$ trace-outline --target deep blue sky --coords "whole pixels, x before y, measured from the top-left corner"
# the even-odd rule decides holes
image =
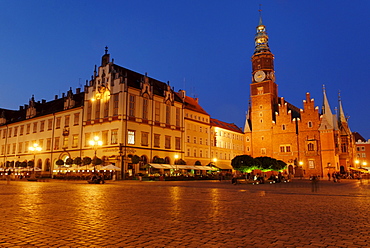
[[[262,2],[263,20],[270,38],[270,47],[275,56],[275,67],[279,93],[289,102],[301,108],[306,92],[310,92],[317,106],[322,106],[322,85],[325,84],[332,111],[338,106],[338,93],[340,89],[345,113],[350,116],[349,123],[352,131],[359,131],[365,138],[370,139],[370,68],[370,0],[325,0],[300,1],[286,0],[228,0],[179,0],[92,1],[46,0],[28,1],[0,1],[2,12],[0,18],[1,76],[0,107],[14,109],[28,102],[33,93],[36,100],[52,100],[55,95],[60,95],[71,87],[75,89],[91,77],[95,64],[99,65],[106,45],[116,64],[141,73],[147,72],[149,76],[164,82],[170,81],[175,90],[186,89],[187,95],[198,97],[201,105],[213,118],[243,126],[249,99],[249,86],[251,79],[251,67],[250,58],[253,54],[255,29],[259,20],[258,6]]]

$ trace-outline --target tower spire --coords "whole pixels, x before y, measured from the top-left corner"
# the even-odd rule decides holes
[[[270,51],[268,44],[268,40],[269,38],[267,34],[265,26],[263,25],[262,16],[262,12],[261,5],[260,3],[259,14],[259,23],[256,29],[257,29],[257,31],[255,37],[255,49],[254,53],[257,53],[266,51]]]

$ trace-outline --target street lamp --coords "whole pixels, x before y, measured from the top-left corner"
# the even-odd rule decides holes
[[[100,147],[104,144],[103,143],[98,136],[95,136],[92,141],[91,139],[89,142],[89,144],[92,146],[94,150],[94,156],[93,160],[94,159],[98,158],[96,156],[98,147]],[[94,172],[95,170],[95,162],[94,164]]]
[[[179,155],[177,154],[174,155],[175,160],[174,163],[175,163],[176,169],[175,173],[177,176],[178,171],[177,164],[177,160],[179,157]]]
[[[34,143],[33,146],[30,146],[29,149],[33,154],[34,155],[33,162],[33,171],[31,175],[31,178],[35,178],[35,173],[34,169],[36,165],[36,159],[35,161],[36,153],[41,151],[43,149],[36,143]]]

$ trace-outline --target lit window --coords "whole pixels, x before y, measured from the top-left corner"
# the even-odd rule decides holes
[[[129,130],[128,131],[128,144],[135,144],[135,131]]]

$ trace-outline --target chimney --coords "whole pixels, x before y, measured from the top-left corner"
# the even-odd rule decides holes
[[[81,90],[81,88],[76,88],[76,94],[80,94]]]
[[[62,98],[66,97],[65,96],[65,93],[62,93]]]
[[[58,95],[55,95],[55,99],[53,100],[57,100],[58,99]]]
[[[23,106],[20,106],[19,109],[21,112],[23,110]]]
[[[42,104],[45,104],[46,102],[46,100],[44,99],[42,99]]]

